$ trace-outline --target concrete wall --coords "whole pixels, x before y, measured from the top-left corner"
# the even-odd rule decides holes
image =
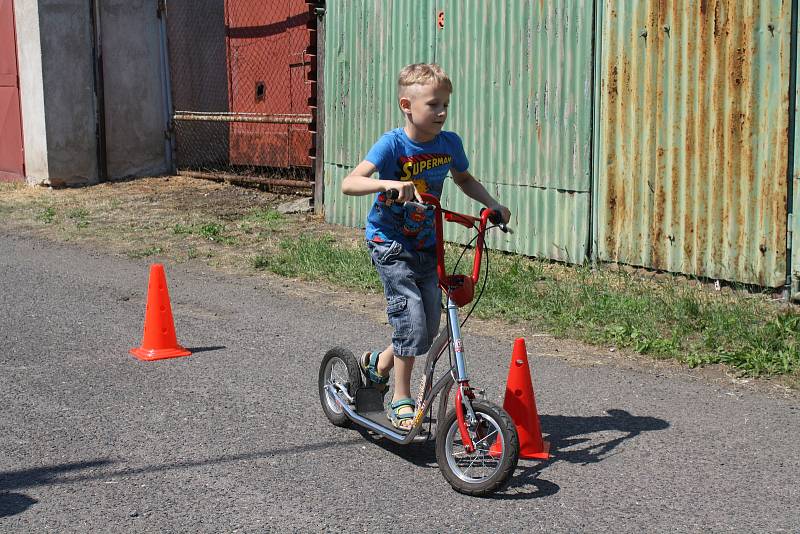
[[[163,83],[160,50],[160,20],[157,15],[155,0],[102,0],[101,28],[104,58],[106,136],[107,169],[111,178],[160,174],[167,172],[166,153],[164,134],[165,127]]]
[[[47,155],[47,140],[44,110],[44,91],[42,77],[42,62],[38,8],[37,3],[26,0],[15,0],[14,4],[19,72],[21,115],[22,113],[25,168],[28,182],[38,183],[49,179]]]
[[[45,115],[49,174],[48,181],[54,185],[93,183],[98,182],[98,170],[96,152],[94,86],[90,5],[89,0],[39,0],[39,18]]]
[[[20,86],[27,179],[30,183],[47,183],[53,185],[75,185],[96,183],[99,179],[96,108],[90,0],[15,0],[20,78]],[[165,124],[159,41],[159,25],[155,0],[102,0],[101,5],[100,26],[103,43],[106,121],[106,149],[109,178],[164,173],[167,169],[164,135]]]

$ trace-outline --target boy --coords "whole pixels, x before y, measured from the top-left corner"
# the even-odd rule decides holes
[[[447,172],[466,195],[501,214],[504,222],[509,222],[510,210],[498,203],[467,170],[469,165],[460,137],[454,133],[443,130],[453,84],[437,64],[411,64],[401,70],[398,82],[399,107],[405,118],[405,126],[385,133],[370,150],[364,160],[342,181],[342,193],[349,195],[377,194],[367,220],[366,237],[371,256],[384,287],[389,322],[394,329],[392,342],[384,351],[366,352],[361,359],[361,367],[378,389],[386,392],[390,369],[395,369],[394,390],[388,415],[396,429],[410,429],[416,406],[410,394],[410,382],[415,356],[426,354],[438,332],[441,313],[441,296],[436,269],[435,238],[432,211],[420,212],[409,206],[386,203],[385,192],[393,188],[399,192],[398,203],[420,199],[419,193],[427,193],[440,197]],[[379,179],[370,178],[375,171],[379,171]]]

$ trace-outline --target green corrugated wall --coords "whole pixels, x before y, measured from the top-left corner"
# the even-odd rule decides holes
[[[786,280],[788,175],[800,179],[800,157],[789,162],[788,129],[796,114],[789,112],[790,55],[797,42],[790,19],[795,1],[676,0],[530,1],[487,2],[474,0],[404,1],[328,0],[326,40],[325,210],[328,221],[361,227],[372,198],[345,197],[338,191],[342,180],[382,132],[403,124],[396,102],[396,76],[403,64],[435,60],[449,72],[455,86],[447,128],[462,135],[475,175],[514,212],[515,235],[494,237],[490,244],[497,248],[569,262],[583,262],[591,252],[596,259],[778,288]],[[442,203],[453,210],[470,212],[478,209],[450,184]],[[460,242],[466,235],[452,227],[445,236]],[[437,28],[437,14],[444,11],[444,29]]]
[[[396,102],[396,78],[401,67],[409,63],[438,61],[449,74],[455,86],[446,128],[460,134],[471,162],[470,169],[498,199],[513,209],[515,234],[508,237],[495,235],[489,243],[496,248],[571,262],[581,262],[586,258],[589,210],[592,83],[592,5],[590,1],[531,2],[495,2],[453,0],[422,2],[348,0],[328,2],[326,37],[326,118],[325,155],[326,217],[330,222],[362,226],[372,197],[346,197],[339,192],[341,182],[383,132],[403,124]],[[478,207],[450,183],[443,194],[443,205],[456,211],[477,212]],[[448,225],[447,238],[461,241],[467,236],[457,225]],[[444,29],[437,28],[438,12],[444,11]]]

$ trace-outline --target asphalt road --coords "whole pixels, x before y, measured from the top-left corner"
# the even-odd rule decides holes
[[[318,363],[328,347],[341,344],[357,350],[379,347],[389,334],[387,326],[362,315],[331,306],[321,291],[298,299],[277,279],[231,277],[192,266],[165,265],[179,341],[195,351],[191,357],[142,363],[127,354],[141,342],[148,263],[37,240],[0,236],[0,531],[53,532],[125,531],[230,532],[239,531],[600,532],[763,532],[800,531],[800,409],[798,402],[683,378],[679,373],[655,373],[612,367],[574,367],[560,359],[536,356],[536,343],[528,342],[542,427],[556,454],[549,462],[521,461],[508,489],[492,498],[471,498],[453,492],[437,469],[432,443],[404,448],[330,425],[320,409],[316,386]],[[471,376],[492,399],[501,403],[512,343],[475,335],[468,325],[465,331]]]

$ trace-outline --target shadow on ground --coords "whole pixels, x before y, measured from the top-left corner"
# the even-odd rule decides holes
[[[0,518],[7,517],[23,512],[38,501],[24,494],[9,492],[2,492],[0,495]]]
[[[497,499],[529,499],[545,497],[555,494],[560,490],[560,486],[541,477],[541,473],[553,462],[563,461],[585,465],[599,462],[610,455],[618,446],[644,432],[662,430],[670,426],[666,420],[648,416],[637,416],[620,409],[607,409],[604,416],[581,417],[577,416],[539,416],[545,440],[550,442],[551,459],[531,465],[529,460],[521,460],[516,473],[503,491],[489,497]],[[356,428],[358,432],[367,439],[388,452],[394,454],[419,467],[437,468],[434,441],[403,446],[378,437],[361,428]],[[613,433],[614,437],[608,438],[588,435],[596,433]]]

